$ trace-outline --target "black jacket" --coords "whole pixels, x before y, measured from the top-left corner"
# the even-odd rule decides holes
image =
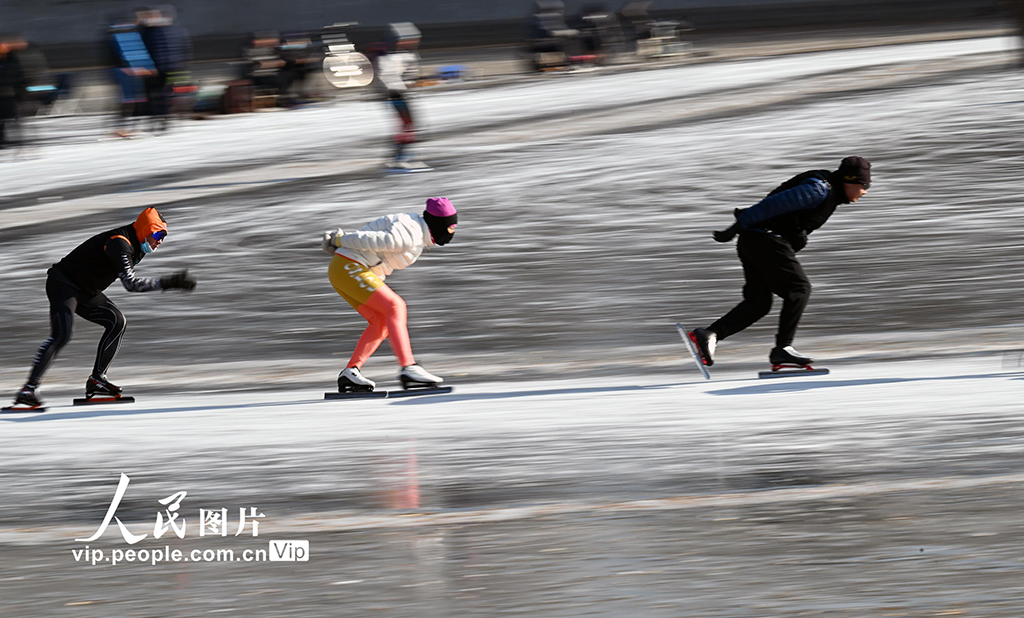
[[[824,181],[829,187],[828,193],[815,208],[791,212],[774,217],[762,223],[762,228],[789,240],[798,251],[806,242],[806,236],[821,227],[830,217],[840,205],[848,202],[842,182],[832,170],[812,170],[798,175],[785,182],[767,195],[771,196],[793,188],[812,178]]]
[[[94,236],[84,242],[57,263],[47,272],[53,276],[54,272],[69,283],[81,290],[86,298],[91,298],[101,293],[119,277],[129,292],[142,292],[161,289],[159,279],[139,278],[134,271],[134,267],[145,257],[132,223]]]

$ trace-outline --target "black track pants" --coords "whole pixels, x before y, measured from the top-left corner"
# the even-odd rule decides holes
[[[770,311],[774,294],[784,300],[776,340],[776,346],[787,346],[792,344],[799,322],[810,296],[811,285],[790,244],[782,239],[765,233],[753,232],[742,232],[739,237],[737,251],[743,267],[745,282],[743,289],[743,300],[724,316],[709,327],[722,340],[745,329],[762,318]]]
[[[83,318],[104,327],[104,332],[99,343],[93,371],[95,375],[104,375],[113,360],[118,350],[126,328],[126,321],[124,316],[114,303],[101,293],[93,298],[83,298],[79,290],[52,274],[47,277],[46,290],[50,305],[51,336],[39,347],[27,384],[38,385],[43,375],[59,352],[71,339],[73,328],[73,314],[77,314]]]

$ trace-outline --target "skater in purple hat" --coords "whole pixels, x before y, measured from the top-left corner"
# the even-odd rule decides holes
[[[390,340],[392,349],[401,367],[399,378],[405,388],[427,388],[439,386],[443,379],[428,372],[417,364],[413,356],[406,324],[407,309],[404,300],[383,282],[387,275],[412,265],[426,248],[434,245],[443,246],[452,240],[458,220],[456,209],[446,197],[429,198],[423,213],[401,213],[384,216],[353,232],[346,232],[340,228],[324,233],[321,246],[332,258],[328,274],[333,287],[368,323],[349,362],[338,378],[340,392],[373,391],[375,383],[361,375],[360,368],[386,338]]]

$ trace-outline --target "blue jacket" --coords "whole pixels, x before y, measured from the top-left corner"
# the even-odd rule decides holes
[[[769,233],[785,239],[796,252],[806,245],[808,234],[821,227],[842,203],[848,203],[841,178],[834,172],[826,170],[811,170],[790,179],[771,192],[767,197],[749,208],[737,211],[736,218],[741,232]]]
[[[136,69],[143,69],[154,70],[155,66],[138,31],[125,29],[113,31],[110,36],[111,47],[120,61],[119,66]]]
[[[801,183],[794,187],[768,196],[753,206],[741,211],[737,218],[742,230],[768,231],[759,228],[761,224],[777,217],[798,211],[816,209],[829,195],[831,187],[827,182],[819,178],[807,178]]]

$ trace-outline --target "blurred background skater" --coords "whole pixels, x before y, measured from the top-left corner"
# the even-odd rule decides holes
[[[606,64],[610,57],[623,51],[623,30],[617,15],[608,10],[604,3],[592,3],[584,6],[578,18],[576,29],[578,30],[581,54],[575,61],[582,64]]]
[[[27,48],[27,44],[21,36],[13,35],[0,36],[0,150],[16,143],[12,135],[12,129],[18,126],[20,116],[19,105],[23,97],[25,90],[26,77],[20,57],[20,52]]]
[[[278,104],[285,107],[293,107],[309,102],[310,96],[308,78],[311,73],[321,70],[322,54],[307,32],[289,33],[282,38],[279,48],[279,55],[284,64],[279,72],[280,78],[279,89],[280,93]]]
[[[186,30],[176,22],[176,10],[170,4],[157,7],[140,9],[138,15],[141,37],[155,67],[155,71],[144,78],[149,114],[154,132],[166,131],[177,89],[182,91],[187,90],[190,78],[189,69],[192,52],[191,40]]]
[[[378,84],[386,100],[396,113],[399,120],[399,129],[394,138],[395,147],[393,157],[387,164],[390,171],[403,172],[428,171],[429,167],[412,156],[408,151],[409,146],[417,141],[417,128],[409,104],[409,89],[419,77],[419,56],[417,52],[420,41],[420,32],[414,24],[407,22],[390,24],[389,40],[383,46],[378,46],[374,64]]]
[[[542,71],[567,68],[569,63],[568,58],[570,51],[568,47],[579,36],[579,31],[569,27],[566,22],[564,3],[560,0],[537,0],[528,22],[528,50],[531,66],[536,71]]]
[[[795,254],[806,246],[808,234],[821,227],[841,204],[853,203],[865,194],[870,185],[870,163],[864,158],[853,156],[842,160],[838,170],[812,170],[798,175],[782,184],[754,206],[734,210],[735,222],[727,230],[713,233],[717,242],[728,242],[738,234],[737,250],[744,272],[743,300],[724,316],[706,328],[698,328],[689,333],[707,366],[713,365],[716,344],[754,324],[770,311],[773,295],[781,296],[783,303],[775,345],[768,356],[772,365],[809,365],[814,361],[793,348],[792,344],[800,319],[809,299],[812,286]]]
[[[362,375],[359,369],[387,337],[391,346],[401,368],[399,378],[404,388],[427,388],[439,385],[444,380],[427,372],[415,362],[406,325],[407,308],[403,299],[384,283],[386,276],[412,265],[427,247],[445,245],[453,239],[457,222],[456,209],[446,197],[428,198],[423,214],[401,213],[384,216],[353,232],[346,233],[340,228],[323,234],[322,249],[332,257],[328,274],[333,287],[369,324],[361,336],[348,364],[338,377],[339,392],[372,391],[376,384]]]
[[[270,107],[276,107],[278,99],[283,92],[281,72],[287,63],[280,55],[280,37],[276,31],[253,32],[247,43],[242,47],[242,61],[240,79],[248,85],[249,92],[245,97],[248,101],[248,110]]]
[[[46,292],[50,307],[51,336],[39,347],[27,382],[16,396],[14,404],[19,409],[37,409],[43,405],[36,392],[44,374],[59,352],[70,341],[74,313],[103,327],[104,331],[99,344],[93,371],[86,384],[86,397],[101,396],[120,397],[122,389],[107,380],[106,373],[120,346],[126,327],[126,319],[117,306],[102,293],[118,277],[128,292],[140,292],[171,289],[194,290],[197,281],[184,271],[158,278],[144,278],[136,275],[134,268],[146,255],[155,251],[167,237],[167,224],[156,208],[145,208],[134,222],[96,235],[82,243],[47,271]]]
[[[138,28],[138,15],[134,13],[129,17],[115,19],[110,22],[103,48],[103,53],[118,88],[119,104],[117,113],[115,117],[113,133],[115,137],[128,138],[133,135],[131,124],[145,112],[146,98],[145,79],[153,76],[156,72],[155,66]]]

